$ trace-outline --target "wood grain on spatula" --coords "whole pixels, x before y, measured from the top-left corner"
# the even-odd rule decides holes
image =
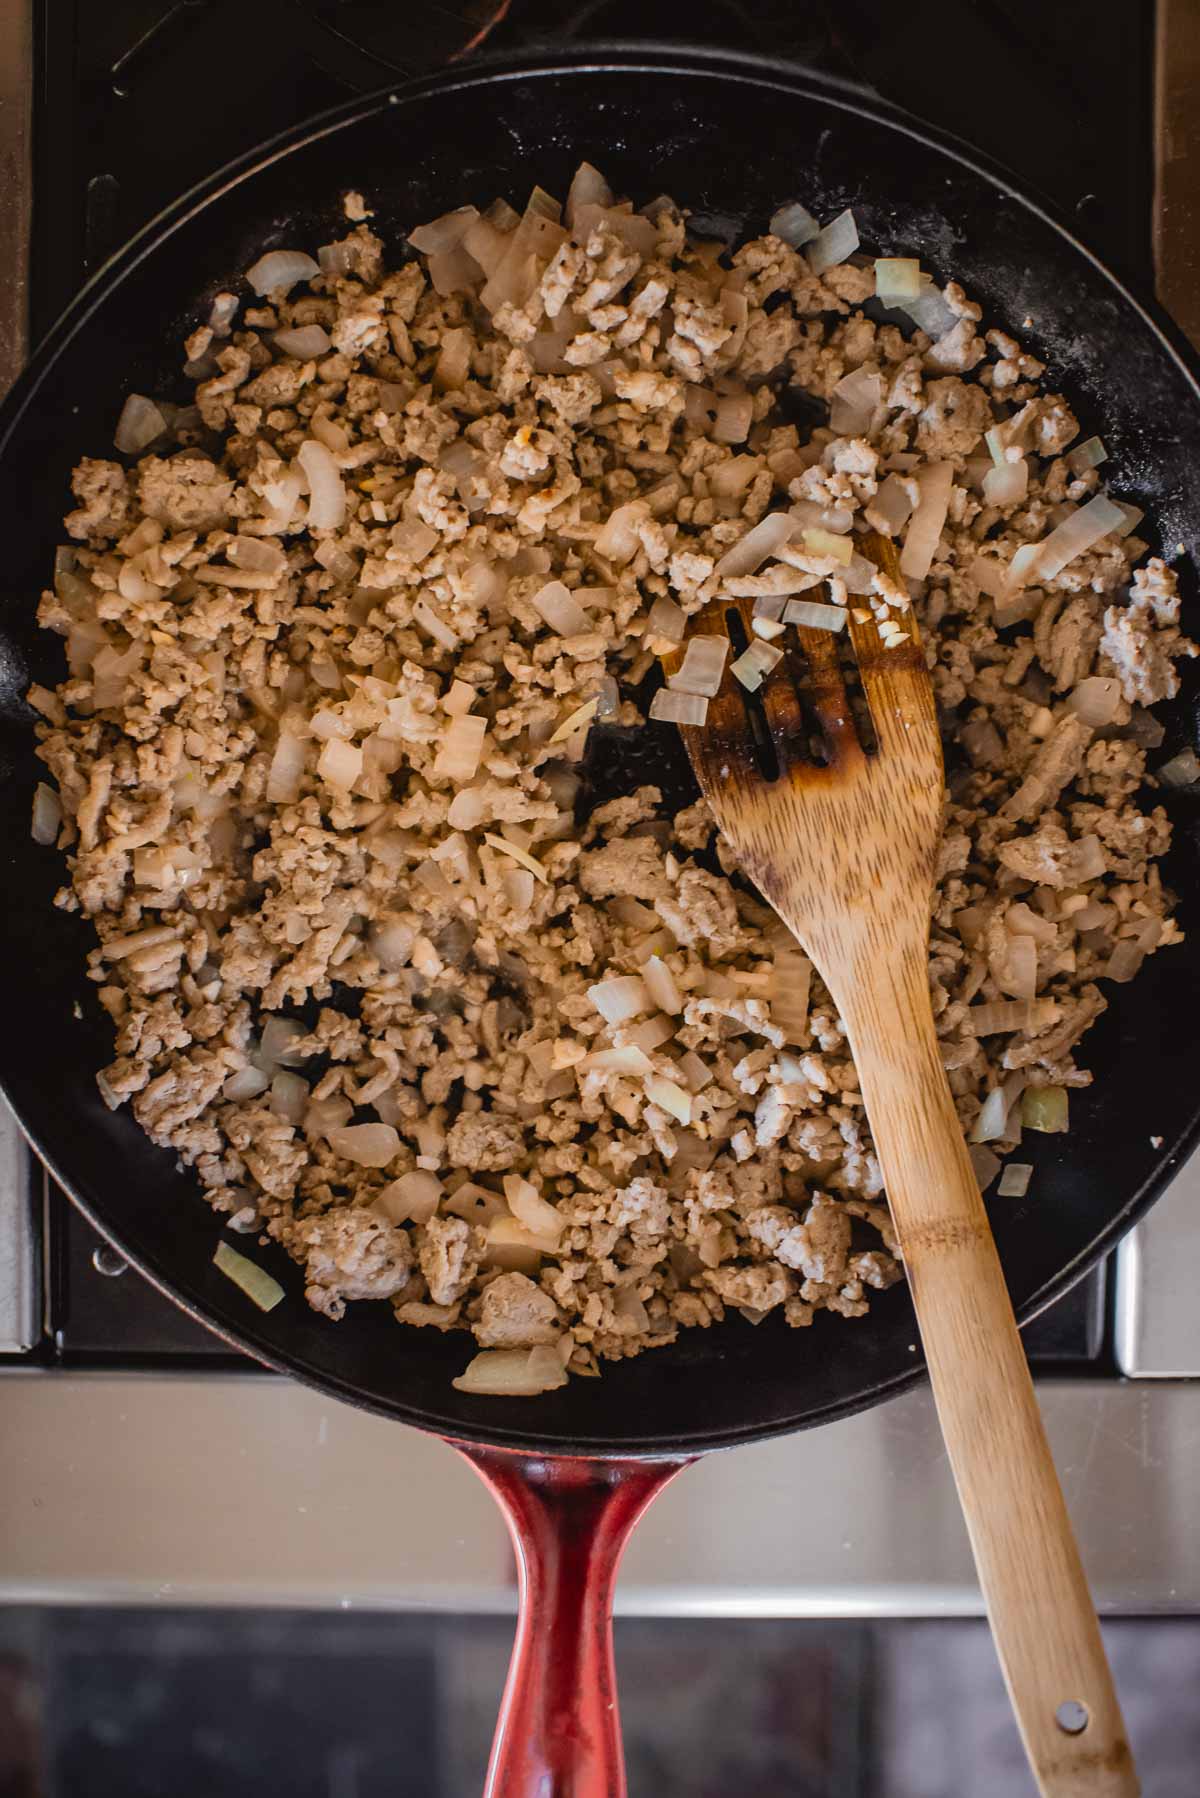
[[[993,1239],[939,1053],[929,996],[927,935],[943,811],[943,765],[932,687],[913,618],[903,613],[904,642],[890,647],[873,622],[857,618],[851,601],[850,637],[877,745],[865,751],[839,666],[839,639],[827,631],[804,629],[760,689],[763,748],[751,733],[745,691],[727,669],[704,726],[681,730],[699,782],[739,861],[818,967],[846,1025],[912,1294],[935,1398],[1004,1675],[1037,1783],[1045,1798],[1128,1798],[1140,1790],[1094,1609],[1059,1485]],[[693,632],[726,633],[726,611],[736,605],[750,634],[752,601],[716,600],[692,621]],[[898,580],[893,545],[868,536],[857,547]]]

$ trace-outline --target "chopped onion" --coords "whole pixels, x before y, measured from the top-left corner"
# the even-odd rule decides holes
[[[1200,780],[1200,761],[1192,749],[1187,747],[1156,770],[1156,778],[1168,787],[1177,788],[1189,787]]]
[[[1002,1165],[1000,1159],[983,1143],[972,1143],[968,1150],[979,1189],[981,1193],[985,1193],[991,1185]]]
[[[984,477],[982,483],[983,498],[989,505],[1006,506],[1019,504],[1026,498],[1028,490],[1028,463],[1022,458],[1016,462],[1006,461],[990,469]]]
[[[820,225],[808,209],[798,202],[791,202],[778,209],[771,217],[768,227],[770,233],[797,250],[810,243],[820,235]]]
[[[375,1196],[374,1207],[394,1223],[414,1222],[424,1224],[436,1214],[445,1190],[441,1181],[431,1171],[415,1168],[384,1186]]]
[[[432,768],[432,776],[449,779],[460,785],[473,779],[477,771],[487,729],[487,719],[481,716],[455,715],[443,734]]]
[[[558,1247],[558,1238],[548,1238],[533,1234],[510,1215],[499,1215],[487,1223],[484,1259],[486,1265],[535,1273],[543,1254],[556,1254]],[[570,1081],[568,1075],[558,1077]]]
[[[285,714],[279,733],[268,772],[266,786],[266,800],[272,804],[292,803],[299,798],[306,760],[305,738],[299,733],[301,728],[297,720]]]
[[[312,529],[337,529],[345,521],[346,497],[341,476],[330,450],[312,437],[303,442],[298,452],[297,459],[307,478],[310,496],[308,523]]]
[[[831,401],[830,426],[836,435],[853,437],[867,435],[882,394],[882,381],[878,374],[859,368],[842,378],[833,388]]]
[[[909,258],[875,258],[876,296],[888,306],[918,298],[920,291],[920,265],[918,260]]]
[[[294,1126],[302,1125],[310,1099],[310,1090],[308,1084],[300,1075],[285,1071],[275,1073],[271,1083],[270,1108],[275,1114]]]
[[[1107,452],[1101,439],[1097,436],[1092,436],[1071,450],[1066,457],[1068,466],[1075,475],[1083,475],[1089,468],[1098,466],[1107,460]]]
[[[1145,515],[1142,510],[1122,501],[1114,501],[1113,503],[1122,515],[1122,522],[1114,526],[1114,533],[1120,537],[1125,537],[1131,534],[1142,521]]]
[[[673,691],[711,698],[719,692],[730,642],[724,636],[696,634],[687,641],[683,662],[676,673],[668,677],[668,687]]]
[[[259,1309],[265,1312],[272,1310],[286,1295],[283,1286],[252,1260],[236,1251],[222,1239],[218,1244],[213,1259],[215,1266],[246,1294]]]
[[[508,1173],[503,1179],[504,1193],[513,1216],[531,1235],[556,1242],[567,1222],[554,1206],[542,1197],[532,1183],[518,1175]]]
[[[981,1036],[1013,1031],[1039,1031],[1055,1021],[1058,1015],[1058,1004],[1050,999],[996,1001],[968,1007],[963,1027],[970,1034]]]
[[[754,635],[765,641],[772,641],[785,633],[786,628],[781,618],[777,619],[766,617],[757,616],[752,619],[751,629]]]
[[[819,527],[805,527],[802,532],[803,545],[814,555],[828,557],[843,566],[848,566],[854,553],[852,540],[844,534],[831,533]]]
[[[594,1052],[587,1056],[584,1064],[585,1070],[641,1077],[653,1071],[653,1065],[644,1049],[632,1042],[621,1046]]]
[[[673,1081],[659,1075],[649,1075],[643,1082],[644,1090],[649,1101],[667,1112],[683,1125],[688,1125],[691,1121],[693,1105],[692,1095]]]
[[[300,327],[280,329],[274,333],[274,346],[286,355],[302,359],[310,359],[325,355],[332,348],[330,336],[320,324],[312,323]]]
[[[1067,697],[1067,707],[1078,716],[1082,723],[1098,730],[1113,721],[1121,704],[1121,686],[1118,680],[1112,677],[1092,676],[1081,681]]]
[[[480,216],[476,207],[468,205],[444,214],[410,231],[408,237],[409,244],[419,252],[428,255],[445,253],[455,248],[462,240],[468,230]]]
[[[998,1197],[1026,1197],[1034,1170],[1032,1164],[1009,1163],[1004,1167],[997,1190]]]
[[[400,1139],[394,1127],[379,1122],[330,1128],[326,1133],[326,1139],[334,1152],[357,1165],[372,1168],[387,1167],[400,1151]]]
[[[572,178],[568,191],[564,211],[564,220],[569,229],[574,227],[580,207],[586,205],[595,205],[607,209],[613,205],[614,196],[604,177],[593,165],[585,161],[580,164]]]
[[[921,497],[909,523],[900,559],[900,572],[909,579],[924,580],[928,574],[945,524],[953,481],[953,465],[947,462],[925,464],[916,474]]]
[[[38,782],[35,790],[32,813],[31,833],[34,841],[45,846],[55,844],[62,821],[62,808],[58,793],[46,783]]]
[[[270,1076],[262,1069],[252,1066],[248,1066],[237,1070],[226,1080],[222,1088],[222,1096],[233,1103],[255,1097],[265,1091],[270,1084]]]
[[[628,1042],[648,1055],[672,1039],[675,1033],[676,1027],[671,1018],[661,1013],[633,1027],[627,1034]]]
[[[745,441],[753,421],[754,407],[753,396],[747,393],[723,395],[717,399],[712,429],[714,441],[731,444]]]
[[[847,209],[822,229],[808,245],[806,255],[812,272],[818,276],[831,267],[843,263],[858,249],[860,240],[856,222],[852,211]]]
[[[883,519],[891,534],[897,534],[904,526],[913,511],[913,505],[908,483],[895,474],[889,474],[879,487],[871,503],[872,513]]]
[[[706,722],[709,700],[701,696],[662,688],[654,696],[651,703],[649,715],[652,720],[674,723],[687,726],[701,726]]]
[[[640,546],[640,539],[635,526],[649,516],[649,510],[644,501],[632,501],[617,508],[610,516],[597,535],[594,544],[596,554],[620,566],[626,564],[635,556]]]
[[[1051,579],[1070,563],[1123,524],[1126,513],[1105,494],[1097,494],[1083,506],[1074,511],[1039,544],[1032,547],[1036,550],[1036,577],[1041,582]]]
[[[125,401],[114,432],[114,445],[121,454],[138,454],[167,430],[167,421],[156,403],[142,395],[130,394]]]
[[[615,976],[588,987],[587,994],[593,1005],[609,1025],[619,1025],[651,1009],[651,1003],[645,982],[640,976]]]
[[[557,1389],[568,1382],[568,1374],[556,1349],[546,1346],[529,1350],[517,1349],[485,1350],[475,1355],[463,1373],[451,1382],[457,1390],[470,1394],[526,1397]]]
[[[714,573],[719,576],[728,577],[753,575],[762,564],[795,535],[799,521],[787,512],[773,512],[767,514],[727,551],[715,565]]]
[[[1072,881],[1079,884],[1101,877],[1107,870],[1107,862],[1099,838],[1093,833],[1080,838],[1073,847],[1070,872]]]
[[[362,774],[363,752],[361,746],[336,738],[332,738],[324,744],[317,762],[317,773],[327,784],[347,793]]]
[[[676,643],[682,642],[686,627],[686,616],[676,602],[664,595],[655,600],[647,619],[647,634]]]
[[[641,976],[650,999],[659,1010],[673,1016],[680,1014],[683,1009],[683,999],[671,970],[659,956],[652,954],[641,967]]]
[[[1003,1086],[999,1086],[988,1093],[980,1112],[970,1132],[971,1142],[980,1144],[1001,1139],[1006,1133],[1010,1100]]]
[[[239,300],[235,295],[222,291],[215,296],[209,313],[208,324],[216,337],[227,336],[240,304]]]
[[[597,711],[598,700],[594,697],[573,710],[554,731],[547,741],[551,744],[569,739],[579,731],[589,726]]]
[[[920,292],[916,298],[896,302],[896,306],[906,314],[914,324],[936,342],[953,330],[958,322],[958,316],[947,304],[932,278],[922,274],[920,282]]]
[[[752,643],[731,665],[731,673],[748,691],[756,691],[766,676],[782,658],[782,652],[768,643],[759,640]]]
[[[531,873],[543,884],[549,885],[549,879],[540,862],[516,845],[497,835],[485,833],[482,841],[490,847],[510,857]]]
[[[848,613],[845,608],[802,600],[793,599],[788,601],[783,614],[784,622],[807,628],[821,629],[836,633],[841,631],[846,625]]]
[[[311,1101],[305,1113],[303,1124],[304,1132],[311,1138],[320,1138],[325,1136],[329,1129],[345,1126],[353,1114],[353,1105],[344,1095],[334,1094],[324,1099]]]
[[[1005,926],[1010,935],[1028,937],[1044,946],[1056,942],[1057,930],[1055,924],[1023,902],[1011,905],[1005,916]]]
[[[295,1050],[294,1045],[309,1034],[304,1024],[298,1020],[271,1014],[264,1022],[258,1054],[253,1059],[259,1064],[272,1071],[278,1067],[295,1067],[307,1058]]]
[[[1037,946],[1033,936],[1017,934],[1008,937],[1002,972],[996,975],[997,983],[1003,991],[1020,1000],[1031,1000],[1035,997],[1037,980]]]
[[[287,294],[298,282],[310,280],[321,273],[320,264],[309,255],[298,251],[277,250],[266,253],[247,270],[244,278],[259,296]]]
[[[580,635],[589,629],[590,621],[587,614],[562,581],[552,581],[544,586],[529,601],[550,627],[561,636],[568,637]]]
[[[1023,1126],[1044,1133],[1062,1133],[1068,1130],[1068,1092],[1063,1086],[1051,1085],[1043,1087],[1027,1087],[1021,1097],[1021,1121]]]

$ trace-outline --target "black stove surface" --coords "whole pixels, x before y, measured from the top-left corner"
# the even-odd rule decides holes
[[[619,38],[673,40],[787,59],[865,87],[970,142],[1047,197],[1101,255],[1136,277],[1149,275],[1152,188],[1153,10],[1106,0],[926,0],[903,8],[885,0],[651,0],[444,0],[413,6],[390,0],[104,0],[34,0],[36,60],[31,336],[37,342],[91,271],[177,195],[256,144],[358,92],[431,71],[458,57]],[[59,1193],[50,1191],[46,1212],[49,1324],[47,1355],[66,1364],[241,1365],[220,1342],[120,1263]],[[1067,1295],[1025,1333],[1038,1365],[1109,1373],[1104,1268]]]

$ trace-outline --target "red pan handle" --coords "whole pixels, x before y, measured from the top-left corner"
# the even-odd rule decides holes
[[[518,1568],[518,1617],[516,1634],[483,1798],[625,1798],[626,1788],[613,1659],[612,1602],[617,1567],[630,1533],[653,1497],[686,1463],[546,1458],[455,1443],[497,1498],[512,1536]]]

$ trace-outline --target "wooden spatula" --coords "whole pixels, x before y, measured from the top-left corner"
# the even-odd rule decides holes
[[[911,615],[897,615],[903,635],[890,647],[851,601],[849,631],[876,744],[863,747],[868,730],[861,700],[852,707],[838,663],[838,638],[826,630],[798,629],[801,656],[788,649],[752,701],[727,668],[704,725],[682,731],[699,782],[742,867],[790,928],[825,980],[847,1030],[915,1306],[935,1399],[1007,1685],[1039,1789],[1050,1798],[1126,1798],[1140,1790],[1095,1613],[1042,1423],[990,1228],[940,1057],[929,994],[927,937],[943,806],[943,764],[930,679]],[[749,637],[753,602],[717,599],[692,621],[691,632]],[[889,540],[856,540],[865,554],[900,579]]]

